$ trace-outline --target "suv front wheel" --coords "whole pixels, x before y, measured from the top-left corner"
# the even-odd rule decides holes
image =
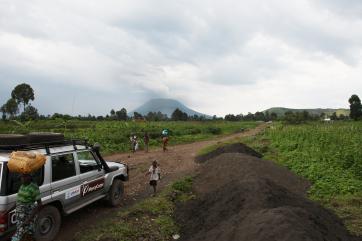
[[[124,188],[123,183],[121,180],[115,179],[113,182],[111,187],[109,191],[108,198],[108,204],[114,207],[119,205],[122,201],[123,196],[124,192]]]
[[[61,216],[59,211],[56,207],[52,206],[45,206],[45,207],[41,209],[36,220],[35,239],[38,241],[49,241],[54,240],[56,236],[59,231],[61,224]]]

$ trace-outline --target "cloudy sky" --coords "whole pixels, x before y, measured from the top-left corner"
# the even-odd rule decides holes
[[[353,94],[362,95],[362,0],[225,0],[221,1],[207,0],[114,0],[110,1],[82,0],[73,1],[59,0],[0,0],[0,105],[10,97],[10,92],[17,84],[25,82],[31,85],[35,91],[36,99],[33,104],[44,114],[56,112],[74,114],[107,114],[109,110],[125,107],[130,111],[151,98],[160,97],[173,98],[200,112],[220,115],[253,112],[276,106],[296,108],[332,107],[348,107],[348,98]]]

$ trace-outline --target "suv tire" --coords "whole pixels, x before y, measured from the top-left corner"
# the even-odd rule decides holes
[[[117,179],[116,178],[113,182],[108,194],[108,201],[109,205],[114,207],[119,205],[122,201],[123,196],[124,192],[124,186],[122,181]]]
[[[52,206],[49,205],[42,208],[39,213],[36,222],[35,235],[35,239],[38,241],[49,241],[54,240],[59,231],[61,224],[61,216],[59,211],[56,207]]]

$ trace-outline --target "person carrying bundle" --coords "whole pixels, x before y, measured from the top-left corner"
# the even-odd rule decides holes
[[[39,212],[42,206],[40,191],[38,185],[34,182],[30,173],[34,172],[40,168],[44,165],[46,159],[44,155],[40,154],[31,153],[25,152],[13,152],[8,163],[8,167],[10,172],[20,173],[21,185],[19,189],[17,194],[16,205],[16,231],[11,240],[14,241],[18,241],[26,239],[34,239],[34,234],[35,230],[34,226],[36,214]]]
[[[137,136],[133,134],[130,136],[131,149],[134,154],[138,148],[138,145]]]
[[[164,152],[167,151],[167,145],[169,140],[168,136],[169,132],[168,129],[164,129],[162,132],[162,136],[163,150]]]
[[[31,174],[21,174],[21,181],[22,185],[20,187],[18,191],[16,203],[16,218],[17,222],[16,227],[16,231],[11,240],[12,241],[18,241],[22,240],[26,238],[30,238],[34,240],[34,236],[35,228],[34,229],[35,221],[35,217],[41,208],[42,204],[40,196],[40,192],[39,188],[37,184],[33,182]],[[37,204],[36,206],[35,201]]]

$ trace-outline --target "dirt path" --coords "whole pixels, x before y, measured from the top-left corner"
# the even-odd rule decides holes
[[[133,154],[126,153],[110,155],[105,158],[107,160],[127,163],[130,168],[130,179],[125,186],[126,194],[123,206],[116,209],[117,211],[123,208],[126,208],[150,194],[148,187],[148,178],[144,175],[153,160],[158,160],[162,173],[162,180],[159,187],[161,187],[185,175],[192,174],[197,168],[199,164],[194,162],[195,156],[199,150],[207,146],[242,137],[255,135],[264,129],[267,126],[263,124],[253,129],[240,133],[230,135],[216,139],[174,146],[170,146],[168,151],[164,153],[161,149],[152,150],[148,153],[140,152]],[[96,202],[64,218],[62,226],[56,241],[68,241],[72,240],[77,231],[90,228],[99,221],[113,213],[115,209],[107,207],[101,202]]]

